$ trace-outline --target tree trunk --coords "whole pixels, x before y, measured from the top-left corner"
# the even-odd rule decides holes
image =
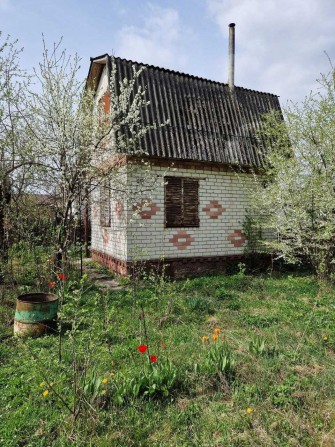
[[[3,284],[4,280],[4,274],[5,266],[8,260],[8,245],[6,236],[5,219],[6,221],[7,208],[10,203],[11,196],[10,191],[9,182],[4,179],[0,185],[0,284]]]

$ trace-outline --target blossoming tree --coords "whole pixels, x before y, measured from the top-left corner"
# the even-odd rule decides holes
[[[139,143],[151,125],[142,124],[140,117],[141,108],[146,107],[145,91],[140,87],[134,88],[140,71],[134,70],[132,81],[125,81],[116,86],[115,68],[111,71],[110,94],[110,111],[95,104],[95,92],[78,79],[80,60],[78,56],[69,56],[60,43],[54,45],[51,52],[44,46],[43,59],[36,73],[39,84],[37,91],[31,93],[31,102],[32,118],[29,124],[29,134],[39,160],[35,170],[35,184],[52,198],[57,218],[57,226],[56,243],[59,260],[63,257],[70,243],[70,234],[76,218],[81,211],[80,205],[88,200],[93,190],[107,184],[109,189],[116,194],[129,194],[124,178],[124,164],[122,160],[123,154],[144,155]],[[127,128],[127,140],[124,132],[118,132],[122,128]],[[137,193],[141,194],[140,187]]]
[[[254,235],[260,235],[256,228],[268,229],[276,233],[277,237],[266,241],[260,241],[280,258],[296,263],[306,261],[313,267],[319,278],[329,279],[335,272],[335,106],[335,72],[333,68],[330,73],[321,77],[319,91],[310,94],[301,104],[291,106],[285,112],[285,122],[274,115],[268,117],[261,134],[265,144],[269,151],[264,176],[255,176],[255,190],[253,194],[253,212],[255,228]]]
[[[7,258],[8,247],[6,229],[9,217],[11,201],[20,194],[27,182],[28,175],[27,168],[31,167],[35,158],[31,143],[27,135],[26,118],[29,114],[27,104],[27,92],[31,79],[24,70],[20,68],[19,59],[22,49],[18,48],[17,41],[13,41],[9,36],[3,38],[0,31],[0,283],[3,275],[3,268]]]

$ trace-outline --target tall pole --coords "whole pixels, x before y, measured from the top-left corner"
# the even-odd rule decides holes
[[[229,27],[229,44],[228,65],[228,84],[231,91],[232,93],[234,90],[234,82],[235,60],[235,24],[230,22]]]
[[[85,256],[86,258],[89,257],[89,218],[88,199],[88,192],[86,188],[85,194],[85,198],[84,217],[84,240],[85,252]]]

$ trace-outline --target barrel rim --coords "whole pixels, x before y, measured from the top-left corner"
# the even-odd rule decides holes
[[[39,321],[24,320],[22,319],[14,318],[14,325],[19,324],[29,325],[42,326],[48,326],[48,322],[49,323],[53,321],[56,321],[56,318],[52,319],[48,319]]]
[[[56,301],[60,299],[57,295],[49,293],[37,292],[33,293],[31,293],[23,294],[17,297],[17,301],[25,303],[34,304],[41,304],[39,305],[48,304]],[[41,297],[45,298],[42,300],[37,298],[43,298]]]

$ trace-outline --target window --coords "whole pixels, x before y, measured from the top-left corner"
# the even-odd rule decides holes
[[[110,227],[111,225],[111,195],[109,185],[105,184],[100,186],[100,225],[104,227]]]
[[[198,207],[199,201],[198,196],[199,184],[199,180],[185,177],[165,177],[165,225],[167,228],[184,227],[199,227],[199,218]]]

